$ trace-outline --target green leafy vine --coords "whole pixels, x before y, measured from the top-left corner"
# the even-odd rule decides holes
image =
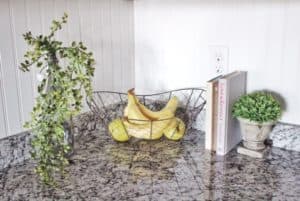
[[[54,20],[51,26],[49,35],[43,35],[33,36],[31,32],[28,32],[23,35],[25,40],[31,49],[24,54],[25,60],[21,65],[20,69],[25,72],[31,70],[31,68],[37,68],[44,77],[38,86],[38,95],[35,105],[31,114],[31,120],[25,124],[25,127],[30,129],[34,135],[32,142],[33,149],[31,153],[32,158],[37,161],[37,166],[35,170],[45,184],[52,185],[56,184],[54,176],[57,173],[65,174],[65,168],[68,163],[66,156],[70,148],[68,144],[64,141],[64,122],[69,121],[71,117],[78,114],[81,111],[84,94],[90,98],[92,93],[92,87],[91,83],[94,72],[94,60],[91,52],[88,52],[82,42],[72,42],[71,46],[63,46],[62,42],[55,39],[55,33],[62,28],[63,24],[67,23],[68,14],[66,14],[58,21]]]

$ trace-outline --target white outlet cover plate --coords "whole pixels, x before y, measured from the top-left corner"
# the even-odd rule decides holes
[[[229,69],[229,49],[227,46],[215,45],[211,45],[210,47],[209,45],[210,59],[210,67],[212,75],[212,77],[228,73]]]

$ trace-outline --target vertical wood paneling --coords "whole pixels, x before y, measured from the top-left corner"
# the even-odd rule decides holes
[[[102,51],[102,64],[105,77],[103,77],[103,83],[106,89],[110,90],[114,90],[113,85],[113,69],[112,58],[113,60],[112,53],[112,29],[111,22],[112,24],[110,12],[113,8],[111,6],[111,2],[109,1],[102,1],[101,7],[102,19],[101,21],[102,25],[101,27],[102,31],[102,49],[106,51]]]
[[[68,22],[67,27],[68,25],[69,39],[70,41],[68,42],[75,41],[81,41],[81,37],[80,22],[79,11],[78,4],[78,0],[67,0],[67,7],[65,12],[69,14]],[[62,12],[61,16],[63,14]]]
[[[58,19],[62,17],[65,12],[67,12],[67,2],[65,1],[58,0],[54,0],[54,17]],[[57,39],[63,41],[65,43],[69,43],[69,29],[68,25],[64,25],[63,29],[57,32],[57,36],[56,34]]]
[[[6,136],[6,129],[7,131],[5,123],[6,122],[5,118],[5,114],[3,100],[4,99],[0,98],[0,122],[1,120],[0,127],[0,138],[2,138]],[[0,81],[0,87],[2,87],[2,83]]]
[[[40,1],[39,5],[40,5],[41,18],[42,26],[42,33],[44,34],[48,34],[49,32],[49,27],[51,23],[54,18],[54,1],[52,0],[42,0],[44,1]]]
[[[42,16],[40,8],[40,0],[26,0],[25,3],[26,8],[26,12],[28,27],[28,31],[30,30],[33,34],[37,35],[42,34]],[[31,84],[34,97],[37,97],[37,81],[36,77],[37,71],[35,68],[32,68],[31,71],[31,78],[32,82]]]
[[[20,50],[16,45],[18,41],[16,36],[18,31],[15,27],[14,15],[15,13],[13,6],[13,2],[14,1],[10,0],[9,3],[10,22],[11,29],[12,43],[12,49],[14,56],[14,66],[17,66],[18,64],[19,59],[18,58],[19,50]],[[21,88],[21,81],[20,72],[17,67],[16,69],[15,67],[15,79],[17,88],[18,100],[19,112],[21,123],[20,121],[21,126],[20,124],[21,128],[24,121],[24,115],[23,104]],[[21,49],[22,44],[21,43],[20,47]],[[23,24],[25,23],[20,23]]]
[[[111,24],[112,48],[111,46],[112,52],[112,57],[113,77],[113,90],[122,89],[122,78],[123,72],[121,58],[121,33],[123,34],[123,32],[121,32],[121,26],[120,7],[120,2],[122,1],[116,0],[111,0],[111,11],[110,15],[111,19]]]
[[[18,133],[22,129],[21,112],[18,90],[18,84],[16,72],[17,67],[15,62],[14,47],[15,47],[14,43],[13,32],[11,21],[11,11],[9,1],[0,1],[0,25],[1,29],[0,36],[0,49],[2,61],[2,81],[4,89],[6,108],[8,108],[7,111],[8,134]]]
[[[123,65],[123,78],[124,83],[123,84],[123,88],[124,90],[135,87],[135,50],[134,52],[135,45],[131,45],[131,44],[135,44],[134,32],[135,28],[134,21],[134,6],[123,1],[122,1],[125,8],[121,11],[125,14],[120,18],[127,20],[122,23],[124,28],[124,32],[126,36],[123,40],[124,45],[122,53],[123,53],[124,57],[123,62],[127,65]]]
[[[103,82],[104,78],[103,72],[104,72],[103,68],[105,60],[108,58],[103,59],[104,49],[109,52],[109,49],[104,48],[104,44],[103,41],[105,40],[103,32],[103,24],[105,4],[107,2],[105,1],[90,0],[90,8],[91,12],[86,18],[91,20],[91,25],[90,23],[91,29],[92,44],[91,47],[94,52],[94,57],[96,61],[96,63],[95,76],[99,79],[94,79],[93,85],[96,90],[100,90],[103,89],[102,87],[108,87],[107,83],[104,83]],[[110,77],[110,75],[106,73],[106,76]],[[99,35],[103,35],[100,38]],[[103,83],[103,85],[103,86],[100,85]]]
[[[91,0],[79,0],[78,3],[78,4],[79,24],[80,28],[81,39],[84,43],[90,50],[92,47],[93,42],[92,39],[92,34],[91,34],[93,29],[91,9]]]
[[[133,50],[134,46],[133,27],[133,1],[119,0],[9,0],[1,0],[0,3],[0,57],[0,74],[1,78],[0,85],[0,138],[9,135],[17,133],[23,130],[22,126],[24,121],[29,119],[29,113],[31,110],[37,93],[36,89],[38,84],[36,78],[37,73],[34,69],[31,73],[22,73],[18,68],[20,62],[24,60],[23,55],[27,48],[28,48],[23,39],[22,34],[30,30],[34,35],[43,34],[48,34],[51,21],[55,18],[61,17],[65,11],[69,16],[69,22],[63,29],[59,31],[56,37],[67,45],[74,40],[79,41],[83,41],[94,54],[96,61],[96,69],[93,86],[95,90],[126,90],[128,86],[133,86],[134,82]]]
[[[8,131],[7,111],[5,96],[4,91],[3,81],[2,66],[1,51],[0,53],[0,123],[0,138],[1,138],[5,137]]]
[[[32,89],[32,77],[30,73],[25,73],[19,70],[18,67],[19,63],[23,61],[23,56],[26,50],[26,45],[22,35],[24,33],[28,30],[27,25],[28,25],[26,13],[26,6],[24,0],[12,0],[11,3],[12,9],[11,7],[12,13],[12,21],[14,32],[13,36],[14,36],[15,45],[14,50],[15,50],[16,72],[18,79],[18,91],[20,99],[22,116],[22,123],[29,119],[30,113],[33,107],[33,103],[34,97]]]
[[[120,36],[120,49],[119,47],[120,53],[120,69],[122,77],[121,80],[123,81],[119,84],[121,84],[121,88],[123,92],[124,91],[129,88],[127,86],[131,84],[129,83],[127,84],[128,77],[125,75],[128,75],[128,72],[126,70],[126,65],[123,65],[127,63],[130,65],[128,62],[128,53],[130,51],[129,48],[126,48],[127,45],[126,42],[129,38],[128,37],[129,27],[128,29],[128,25],[129,24],[125,25],[124,21],[128,21],[130,19],[128,9],[123,9],[121,8],[126,7],[126,2],[122,1],[120,1],[119,10],[120,25],[119,29],[122,34]]]
[[[91,11],[91,0],[80,0],[78,1],[79,17],[80,17],[79,21],[81,33],[81,38],[82,42],[86,45],[89,50],[92,50],[95,41],[94,40],[94,35],[96,36],[93,31],[93,19]],[[102,79],[102,77],[97,77],[98,79],[97,80],[101,81]],[[97,65],[99,65],[99,61],[97,59]],[[94,79],[95,82],[96,79]]]

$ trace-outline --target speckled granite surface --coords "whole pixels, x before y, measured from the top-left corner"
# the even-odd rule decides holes
[[[30,143],[31,137],[30,133],[26,132],[23,133],[15,135],[2,139],[0,139],[0,170],[9,166],[17,164],[29,158],[30,158],[30,152],[31,148]],[[85,113],[81,115],[74,119],[75,121],[75,130],[77,135],[91,131],[96,129],[96,122],[94,117],[95,116],[90,113]]]
[[[21,162],[30,157],[29,151],[30,149],[30,143],[29,145],[30,138],[30,134],[28,133],[22,133],[17,135],[16,135],[5,138],[0,140],[0,170],[8,166],[9,165],[13,165]]]
[[[23,163],[14,166],[10,166],[0,172],[0,201],[17,200],[128,200],[210,200],[298,200],[300,196],[300,152],[288,151],[277,148],[270,148],[265,159],[255,159],[237,154],[235,150],[231,151],[226,157],[218,157],[204,150],[204,133],[194,130],[188,133],[182,141],[175,142],[162,139],[158,141],[141,141],[133,140],[128,143],[117,143],[112,140],[105,130],[99,130],[95,124],[85,124],[90,129],[81,129],[81,135],[77,136],[76,153],[72,159],[69,168],[69,177],[60,180],[60,189],[45,189],[39,182],[36,175],[32,171],[34,164],[31,160],[27,160]]]
[[[288,151],[277,148],[269,148],[267,155],[264,159],[256,159],[237,154],[235,149],[225,157],[218,157],[204,149],[204,135],[203,131],[191,130],[181,142],[174,142],[163,139],[156,141],[143,141],[133,140],[128,143],[118,143],[114,142],[100,124],[96,124],[94,115],[88,113],[75,119],[76,131],[76,153],[71,160],[71,164],[68,168],[70,176],[60,180],[60,189],[45,189],[39,182],[38,178],[33,172],[34,162],[29,159],[30,142],[30,135],[25,133],[0,140],[0,200],[117,200],[260,200],[297,200],[300,195],[300,152]],[[300,127],[283,124],[278,124],[274,129],[270,137],[273,141],[273,146],[277,146],[292,150],[300,150]],[[192,127],[199,129],[203,129],[205,113],[203,111]],[[113,111],[110,115],[116,116],[122,113],[122,109]]]
[[[273,142],[273,146],[278,147],[285,148],[283,149],[298,151],[300,152],[300,126],[293,125],[289,124],[279,123],[274,128],[271,134],[270,133],[270,138]]]
[[[29,133],[23,133],[18,135],[13,136],[0,140],[0,170],[10,165],[13,165],[22,162],[30,157],[29,153],[30,147],[29,143],[30,139]],[[271,141],[272,139],[273,146],[289,150],[300,151],[300,126],[292,125],[288,124],[278,123],[274,128],[270,136]],[[96,124],[94,120],[94,115],[87,113],[80,116],[75,124],[76,125],[77,133],[79,135],[84,132],[93,130],[96,128]],[[196,128],[198,130],[204,130],[205,120],[205,111],[203,111],[198,117],[196,122],[194,123],[193,128]]]

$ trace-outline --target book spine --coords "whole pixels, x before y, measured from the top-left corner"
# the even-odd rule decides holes
[[[213,116],[212,119],[212,150],[215,151],[216,151],[217,142],[217,138],[218,116],[218,82],[217,82],[213,84],[213,99],[212,104],[213,102],[212,111]]]
[[[212,117],[213,111],[213,83],[209,82],[207,84],[207,97],[206,122],[205,142],[205,148],[209,150],[212,150],[212,137],[213,131],[212,133],[213,126],[212,128],[213,120],[213,115]]]
[[[223,79],[221,79],[219,80],[219,84],[218,91],[219,89],[218,98],[218,113],[217,140],[217,149],[216,151],[218,155],[224,155],[226,154],[225,150],[226,150],[226,126],[226,113],[227,97],[226,99],[227,93],[227,80]]]

